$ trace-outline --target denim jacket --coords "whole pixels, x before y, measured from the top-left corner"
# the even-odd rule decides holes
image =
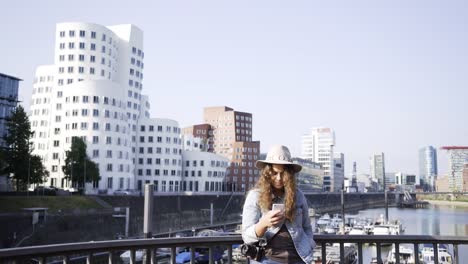
[[[308,211],[308,205],[304,195],[298,188],[296,191],[296,216],[293,223],[288,220],[285,221],[286,228],[290,234],[296,249],[299,255],[305,263],[311,263],[313,259],[313,249],[315,246],[315,242],[313,239],[313,233]],[[252,244],[264,237],[268,242],[280,229],[281,225],[274,227],[269,227],[263,237],[257,237],[255,230],[255,225],[259,220],[268,211],[262,211],[258,203],[260,192],[258,189],[252,189],[247,195],[243,209],[242,220],[242,237],[244,242],[248,244]]]

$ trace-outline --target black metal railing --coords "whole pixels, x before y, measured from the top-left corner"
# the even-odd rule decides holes
[[[207,262],[211,264],[215,263],[214,252],[216,248],[226,249],[225,260],[229,263],[233,263],[233,245],[242,244],[241,236],[237,235],[230,236],[202,237],[160,238],[120,240],[62,244],[26,247],[5,249],[0,249],[0,263],[30,263],[34,260],[38,263],[50,263],[54,260],[64,263],[71,263],[80,258],[80,263],[116,263],[116,256],[125,251],[130,251],[129,262],[136,263],[136,251],[141,250],[147,253],[144,262],[149,263],[159,263],[157,249],[166,248],[170,249],[166,262],[176,263],[177,248],[188,248],[190,252],[190,263],[195,263],[196,249],[207,248],[208,256]],[[438,244],[445,244],[454,245],[454,263],[468,263],[466,259],[462,260],[458,258],[458,245],[468,245],[468,237],[444,236],[404,235],[397,236],[375,235],[316,235],[314,238],[321,253],[315,260],[320,263],[347,263],[345,245],[349,243],[357,245],[357,257],[355,262],[363,264],[363,244],[375,244],[377,252],[376,263],[383,263],[381,248],[383,244],[393,244],[395,248],[395,263],[399,263],[399,244],[413,244],[415,256],[415,263],[421,263],[417,254],[420,244],[432,244],[434,251],[434,263],[438,264]],[[339,259],[335,262],[328,262],[333,260],[327,258],[328,244],[339,243]]]

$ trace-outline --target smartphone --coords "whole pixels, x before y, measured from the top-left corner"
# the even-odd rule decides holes
[[[276,203],[272,205],[272,210],[277,210],[284,211],[285,209],[284,204],[278,204]]]

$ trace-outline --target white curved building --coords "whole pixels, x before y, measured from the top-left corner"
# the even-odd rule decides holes
[[[141,118],[138,127],[138,136],[135,143],[137,156],[135,173],[136,183],[136,189],[143,190],[144,183],[153,183],[156,192],[176,192],[180,191],[180,184],[182,172],[182,162],[180,133],[180,129],[179,125],[176,121],[168,119],[152,118],[154,119]]]
[[[87,144],[88,157],[99,164],[101,179],[99,183],[86,185],[87,193],[92,193],[101,190],[113,190],[121,188],[134,188],[134,167],[133,162],[136,156],[132,142],[137,136],[137,124],[142,110],[141,97],[144,64],[143,41],[143,31],[132,25],[120,25],[107,27],[88,23],[62,23],[57,25],[54,64],[38,67],[33,88],[30,119],[34,136],[34,152],[42,157],[46,168],[50,173],[47,184],[65,188],[70,187],[69,183],[65,181],[61,168],[64,164],[65,153],[70,147],[72,137],[82,137]]]
[[[160,118],[150,118],[148,97],[141,94],[143,75],[143,34],[141,30],[132,25],[125,25],[106,27],[94,24],[82,23],[63,23],[57,25],[54,64],[37,67],[32,97],[30,118],[33,132],[34,153],[40,155],[50,175],[46,184],[66,189],[72,187],[70,183],[64,179],[63,169],[65,157],[65,151],[69,150],[73,137],[82,137],[86,143],[88,156],[99,165],[101,181],[86,185],[86,194],[105,193],[111,194],[118,189],[134,189],[142,191],[145,183],[153,183],[156,192],[169,192],[192,191],[196,192],[221,191],[228,163],[227,159],[215,154],[197,151],[183,151],[187,146],[182,145],[181,130],[177,121]],[[201,140],[191,138],[193,150],[197,150]]]
[[[195,151],[182,151],[183,165],[183,175],[181,184],[182,188],[182,191],[207,192],[219,192],[223,191],[223,183],[225,179],[227,169],[229,165],[229,159],[215,153],[198,151],[194,150]]]

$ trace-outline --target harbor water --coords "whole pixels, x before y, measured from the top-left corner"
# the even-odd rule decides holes
[[[452,236],[460,236],[464,237],[468,236],[468,206],[463,206],[440,204],[430,204],[427,208],[415,209],[393,208],[389,208],[388,213],[389,220],[400,220],[405,230],[403,234],[408,235],[429,235]],[[357,216],[365,218],[379,219],[381,215],[385,215],[385,208],[370,209],[359,211]],[[370,263],[372,257],[376,257],[376,251],[374,246],[363,247],[363,254],[364,256],[363,263]],[[468,263],[468,246],[459,246],[459,263]],[[382,259],[385,260],[389,251],[392,246],[382,247]]]

